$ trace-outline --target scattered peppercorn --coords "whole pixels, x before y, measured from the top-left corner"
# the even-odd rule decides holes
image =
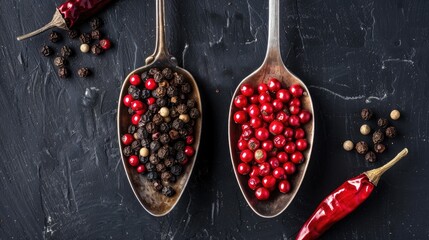
[[[62,38],[61,34],[56,31],[52,31],[49,36],[49,40],[54,43],[58,42],[62,40]]]
[[[61,57],[59,56],[55,58],[54,61],[54,65],[58,67],[64,67],[67,63],[67,62],[64,57]]]
[[[395,127],[393,126],[389,126],[391,127],[386,128],[386,135],[388,138],[392,138],[396,137],[397,133],[397,131]]]
[[[382,128],[386,128],[388,125],[389,124],[387,119],[383,118],[379,118],[377,122],[377,125]]]
[[[99,44],[95,44],[91,46],[91,50],[92,54],[97,55],[101,54],[103,51],[103,50]]]
[[[61,55],[65,58],[67,58],[73,55],[73,53],[72,49],[68,46],[63,46],[61,49]]]
[[[82,33],[79,38],[80,42],[83,44],[89,44],[91,41],[91,35],[88,33]]]
[[[86,53],[90,51],[90,46],[86,43],[84,43],[80,45],[80,51],[84,53]]]
[[[367,153],[368,149],[368,144],[366,143],[367,142],[361,141],[357,143],[355,147],[356,151],[360,154],[362,155]]]
[[[162,194],[163,194],[168,197],[172,197],[175,193],[175,190],[170,186],[164,186],[162,190]]]
[[[344,150],[349,151],[353,150],[354,146],[353,142],[349,140],[346,140],[343,144],[343,146]]]
[[[95,30],[99,29],[102,25],[102,21],[101,19],[96,17],[96,18],[91,19],[89,23],[92,30]]]
[[[390,114],[391,119],[394,120],[398,120],[400,117],[400,113],[399,111],[395,109],[396,110],[392,110]]]
[[[75,29],[72,29],[68,31],[69,38],[74,39],[76,39],[80,34],[80,32],[79,31]]]
[[[91,70],[90,72],[89,68],[83,67],[81,68],[79,68],[78,71],[78,76],[82,78],[85,78],[91,74]]]
[[[386,150],[386,146],[384,144],[380,143],[374,145],[374,150],[375,152],[380,154],[382,153]]]
[[[366,153],[365,156],[365,160],[366,160],[371,163],[375,162],[377,159],[376,154],[372,151],[370,151]]]
[[[364,120],[369,120],[371,119],[373,114],[371,110],[370,109],[364,108],[363,110],[362,108],[361,114],[361,118]]]
[[[99,40],[101,38],[101,34],[99,30],[95,30],[91,31],[91,38],[95,40]]]
[[[372,139],[374,144],[380,143],[384,141],[384,134],[380,129],[376,131],[373,134]]]
[[[67,68],[63,67],[60,67],[58,71],[58,76],[61,78],[67,78],[69,76],[69,72]]]
[[[163,188],[163,186],[160,180],[154,180],[152,184],[153,184],[153,188],[156,190],[154,191],[161,192]]]
[[[53,52],[52,48],[46,45],[43,45],[41,49],[40,50],[41,54],[46,57],[47,57],[53,54]]]

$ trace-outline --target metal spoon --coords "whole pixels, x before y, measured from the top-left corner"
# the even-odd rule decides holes
[[[167,214],[172,210],[179,200],[186,187],[194,166],[200,142],[202,119],[202,108],[199,90],[195,80],[189,72],[177,66],[177,62],[175,58],[170,55],[166,47],[165,38],[165,17],[164,0],[156,0],[156,10],[157,14],[156,19],[156,45],[154,53],[150,56],[146,58],[146,65],[134,70],[126,77],[122,87],[119,99],[117,120],[118,128],[118,136],[122,161],[129,182],[136,197],[145,210],[154,216],[163,216]],[[181,74],[188,80],[191,85],[193,90],[190,97],[196,100],[201,114],[200,118],[198,118],[194,127],[194,146],[195,152],[194,156],[190,158],[184,169],[184,171],[173,186],[177,193],[173,197],[169,198],[157,192],[155,192],[147,178],[138,173],[135,168],[130,167],[122,152],[124,146],[121,141],[121,136],[127,132],[127,129],[130,124],[130,115],[128,114],[127,107],[122,104],[123,97],[128,94],[127,90],[130,85],[129,80],[130,76],[134,74],[140,74],[154,67],[162,69],[167,67]]]
[[[283,194],[273,191],[269,199],[265,201],[260,201],[256,199],[254,192],[247,185],[248,176],[242,176],[237,172],[236,167],[240,162],[239,153],[237,146],[237,142],[239,138],[241,130],[240,126],[233,121],[233,114],[238,110],[233,103],[234,98],[239,94],[239,89],[241,85],[246,83],[255,86],[262,82],[266,82],[270,76],[279,79],[282,83],[283,87],[290,86],[297,83],[301,85],[305,91],[304,95],[301,99],[303,108],[308,110],[314,115],[312,101],[308,90],[304,83],[286,68],[281,58],[279,40],[279,0],[269,0],[269,30],[267,51],[263,64],[254,72],[243,80],[236,89],[233,96],[230,107],[228,126],[229,126],[229,145],[231,158],[236,178],[244,197],[251,208],[255,213],[262,217],[269,218],[274,217],[282,213],[289,205],[297,193],[302,182],[310,159],[314,133],[314,119],[305,125],[304,129],[306,133],[306,137],[309,143],[309,147],[304,153],[305,160],[303,164],[297,166],[297,170],[293,177],[289,178],[292,188],[289,193]]]

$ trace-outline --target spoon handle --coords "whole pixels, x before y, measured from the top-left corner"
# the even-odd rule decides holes
[[[165,29],[165,1],[163,0],[156,0],[156,43],[154,53],[150,56],[146,58],[146,63],[147,65],[155,61],[155,59],[165,58],[170,61],[176,65],[177,65],[176,59],[169,54],[166,44]]]
[[[279,22],[280,16],[280,9],[279,11],[280,0],[269,0],[269,12],[268,31],[269,29],[268,37],[268,41],[267,50],[264,62],[266,63],[269,62],[274,62],[281,63],[283,66],[283,60],[282,62],[280,51],[279,30],[280,20]]]

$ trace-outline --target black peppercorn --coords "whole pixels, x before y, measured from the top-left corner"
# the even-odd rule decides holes
[[[141,127],[145,126],[149,121],[151,121],[152,116],[153,115],[148,112],[147,112],[141,116],[138,126]]]
[[[145,165],[146,170],[149,172],[151,172],[155,170],[155,165],[150,162],[147,162]],[[149,175],[148,178],[149,180]]]
[[[388,120],[384,118],[379,118],[377,122],[377,124],[379,127],[386,128],[388,125]]]
[[[158,153],[158,157],[161,159],[164,159],[168,157],[169,153],[169,151],[168,147],[169,146],[165,145],[166,147],[163,147],[159,149],[157,155]]]
[[[173,71],[169,68],[164,68],[162,71],[162,75],[167,79],[169,80],[173,78]]]
[[[177,110],[179,114],[183,114],[187,113],[188,109],[187,105],[183,104],[181,104],[177,106]]]
[[[80,34],[79,30],[73,29],[72,29],[68,31],[69,38],[73,39],[77,38]]]
[[[160,192],[162,191],[163,187],[163,186],[160,180],[154,180],[152,184],[153,187],[155,191]]]
[[[141,75],[140,74],[142,80],[143,80],[144,82],[147,77],[147,73],[148,74],[145,70],[145,72],[142,72]]]
[[[167,90],[165,87],[159,87],[154,91],[156,92],[156,96],[159,98],[163,98],[166,94]]]
[[[92,18],[89,23],[92,30],[95,30],[100,28],[102,24],[102,22],[100,18]]]
[[[172,127],[177,130],[183,129],[184,125],[184,123],[180,118],[179,120],[178,118],[174,120],[172,124]],[[171,115],[171,112],[170,113]]]
[[[63,67],[61,67],[60,69],[59,67],[58,74],[60,78],[67,78],[69,76],[69,72],[67,68]]]
[[[100,44],[95,44],[91,46],[91,51],[94,55],[98,55],[102,53],[103,51],[103,49]]]
[[[150,75],[154,76],[155,74],[160,72],[158,68],[151,68],[149,71],[149,75]]]
[[[134,134],[135,133],[137,129],[136,126],[132,125],[131,124],[128,128],[127,132],[130,134]]]
[[[153,134],[153,133],[157,132],[157,127],[155,123],[151,122],[150,122],[146,124],[146,129],[149,134]]]
[[[191,92],[192,90],[192,88],[190,84],[186,82],[187,83],[184,83],[181,87],[181,89],[182,93],[187,94]],[[182,99],[184,99],[183,96]]]
[[[64,67],[67,63],[66,59],[63,57],[59,56],[55,58],[54,61],[54,65],[58,67]]]
[[[131,109],[133,108],[128,108],[128,113],[129,115],[133,115],[134,113],[135,112]]]
[[[164,107],[167,106],[168,103],[166,99],[164,98],[159,98],[156,100],[156,104],[160,107]]]
[[[188,131],[184,128],[183,128],[179,130],[179,135],[182,137],[186,137],[188,135]]]
[[[173,129],[169,131],[169,135],[171,139],[171,140],[175,140],[179,138],[180,136],[178,131]]]
[[[176,155],[175,159],[180,162],[181,162],[186,158],[186,154],[185,156],[184,151],[178,151],[176,154]]]
[[[376,153],[380,153],[380,154],[384,152],[386,148],[386,146],[384,144],[380,143],[374,145],[374,150]]]
[[[174,78],[173,83],[175,86],[179,86],[185,83],[185,79],[184,79],[183,75],[176,72],[174,74]]]
[[[142,98],[143,100],[149,98],[151,93],[150,94],[150,90],[146,89],[143,89],[141,93],[142,94]]]
[[[141,164],[145,164],[149,162],[149,157],[147,157],[139,156],[139,161]]]
[[[168,133],[169,132],[171,128],[169,123],[163,122],[162,124],[161,122],[160,128],[159,126],[160,132],[164,133]]]
[[[95,30],[91,31],[91,38],[95,40],[97,40],[101,38],[101,34],[99,30]]]
[[[175,191],[172,187],[168,186],[164,186],[162,190],[162,194],[163,194],[167,197],[172,197],[175,193]]]
[[[82,78],[85,78],[89,76],[90,74],[91,76],[91,72],[89,68],[83,67],[81,68],[79,68],[78,71],[78,76]]]
[[[158,85],[158,86],[163,87],[165,87],[167,89],[169,86],[170,85],[167,80],[162,80]]]
[[[134,140],[131,144],[131,148],[135,151],[140,149],[141,148],[141,144],[140,141]]]
[[[174,163],[174,159],[172,158],[168,158],[164,160],[164,163],[166,167],[171,167]]]
[[[175,118],[179,116],[179,112],[178,112],[176,107],[172,107],[169,112],[169,116],[172,118]]]
[[[189,99],[186,104],[189,109],[191,109],[195,107],[196,105],[196,101],[193,99]]]
[[[154,113],[158,112],[160,107],[158,105],[154,104],[150,105],[149,104],[148,110],[152,112],[153,113]]]
[[[161,125],[159,124],[163,123],[164,120],[163,117],[159,114],[158,113],[154,115],[152,120],[154,124],[155,123],[157,125]]]
[[[157,150],[161,148],[161,145],[159,141],[152,141],[149,146],[151,151],[154,152],[159,151]]]
[[[380,143],[384,141],[384,133],[379,129],[373,133],[372,139],[374,144]]]
[[[170,138],[168,134],[165,133],[161,135],[159,140],[161,140],[159,141],[163,144],[168,144],[170,142]]]
[[[55,31],[52,31],[49,36],[49,40],[54,43],[58,42],[58,41],[62,40],[62,36],[60,35],[61,34]]]
[[[365,156],[365,160],[371,163],[375,162],[377,159],[376,154],[372,151],[370,151],[366,153]]]
[[[373,114],[371,110],[366,108],[365,108],[361,110],[361,118],[364,120],[369,120],[371,119]]]
[[[160,161],[159,157],[155,154],[151,154],[149,157],[149,159],[150,163],[155,165],[159,163]]]
[[[91,41],[91,37],[89,33],[82,33],[79,37],[80,42],[83,44],[89,44]]]
[[[181,175],[183,169],[181,165],[177,164],[176,164],[172,166],[171,166],[170,170],[172,174],[177,176]]]
[[[391,126],[387,128],[386,129],[386,135],[388,138],[392,138],[396,137],[397,133],[397,131],[395,127]]]
[[[47,57],[53,54],[53,52],[52,48],[48,47],[50,46],[45,45],[44,44],[40,50],[41,54],[46,57]]]
[[[173,97],[177,96],[178,94],[178,89],[174,86],[169,86],[167,89],[167,94],[170,98]]]
[[[362,141],[361,141],[357,143],[355,147],[356,150],[359,154],[363,154],[362,155],[367,153],[368,149],[368,146],[366,142]]]
[[[141,90],[137,87],[133,85],[130,85],[128,88],[128,94],[130,94],[133,98],[134,99],[139,99],[141,92]]]
[[[136,132],[137,138],[138,139],[147,139],[149,134],[147,132],[145,128],[141,127],[139,127]]]
[[[65,58],[69,57],[73,55],[73,53],[72,49],[68,46],[63,46],[60,51],[61,51],[61,55]]]
[[[126,158],[127,157],[131,156],[133,152],[130,146],[127,146],[123,148],[123,154]]]
[[[143,147],[149,147],[151,142],[151,140],[147,138],[143,138],[141,141],[142,148]]]
[[[158,173],[154,171],[154,166],[152,170],[153,171],[151,171],[147,174],[147,178],[149,181],[153,181],[159,179],[159,175]]]
[[[155,82],[159,83],[163,80],[163,76],[161,72],[158,72],[154,74],[154,78]]]
[[[172,178],[170,177],[174,175],[172,173],[168,171],[165,171],[161,173],[161,179],[166,182],[170,179],[168,178]]]
[[[200,113],[198,109],[196,108],[192,108],[190,111],[190,112],[189,116],[193,119],[196,119],[200,117]]]
[[[169,183],[175,183],[177,181],[177,177],[175,175],[171,175],[171,176],[168,180]]]
[[[156,171],[159,172],[165,172],[166,170],[166,166],[162,163],[158,163],[156,166]],[[162,174],[161,177],[162,179]]]

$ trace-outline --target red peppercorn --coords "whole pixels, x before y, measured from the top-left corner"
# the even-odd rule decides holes
[[[259,103],[263,104],[261,103],[267,103],[271,102],[271,97],[268,92],[262,92],[264,93],[260,93],[258,98],[259,102]]]
[[[276,94],[276,98],[285,103],[289,101],[290,99],[290,94],[288,90],[284,89],[280,89]]]
[[[246,129],[242,131],[242,133],[241,137],[245,140],[247,141],[248,140],[253,136],[253,130],[249,128],[250,129]]]
[[[239,111],[237,111],[234,115],[234,121],[239,124],[242,124],[246,122],[247,120],[247,115],[245,111],[241,110]]]
[[[131,119],[133,125],[138,125],[139,122],[141,118],[141,115],[137,114],[134,114]]]
[[[255,195],[258,200],[267,200],[269,198],[270,194],[270,192],[266,189],[267,188],[262,187],[258,188],[255,192]]]
[[[302,153],[298,151],[295,152],[291,154],[291,158],[290,158],[293,163],[298,164],[302,163],[304,161],[304,157]]]
[[[144,104],[139,100],[135,100],[131,102],[131,106],[132,110],[136,111],[140,110],[144,108]]]
[[[301,124],[304,124],[310,121],[311,117],[311,113],[307,110],[302,110],[299,114],[298,116],[300,120]]]
[[[249,123],[244,123],[244,125],[243,123],[241,127],[242,129],[243,130],[251,129],[251,127]]]
[[[131,155],[128,159],[128,163],[132,166],[134,166],[134,167],[139,165],[139,158],[135,155]]]
[[[277,120],[275,120],[271,122],[269,126],[269,130],[271,134],[276,135],[281,134],[283,132],[284,128],[283,123]],[[275,145],[275,142],[274,143]]]
[[[153,97],[148,97],[150,98],[146,98],[148,99],[146,100],[148,105],[152,105],[152,104],[156,103],[156,99]]]
[[[263,141],[267,139],[268,139],[269,135],[269,133],[267,129],[265,128],[257,128],[255,132],[255,136],[258,140]]]
[[[272,105],[274,110],[274,112],[278,112],[282,110],[284,106],[282,101],[278,99],[276,99],[272,101]]]
[[[286,176],[285,170],[281,167],[278,167],[274,169],[273,172],[273,177],[277,179],[284,179],[288,178]]]
[[[257,177],[250,177],[248,181],[248,185],[250,189],[255,190],[260,187],[261,187],[261,182],[259,178]]]
[[[280,121],[284,124],[288,124],[289,115],[285,112],[283,111],[281,111],[277,113],[276,118],[276,119]]]
[[[281,193],[288,193],[290,191],[291,187],[290,183],[288,182],[290,181],[284,180],[283,180],[279,182],[278,187],[278,188]]]
[[[259,103],[259,96],[257,95],[252,95],[249,99],[251,104],[255,104]]]
[[[303,89],[299,84],[295,84],[291,86],[290,86],[289,90],[292,95],[292,96],[297,97],[301,97],[303,93]]]
[[[264,103],[263,103],[259,106],[261,106],[260,111],[263,116],[269,115],[273,113],[274,112],[274,108],[272,104],[268,102]]]
[[[133,136],[130,134],[124,134],[121,138],[122,143],[125,145],[130,145],[134,140]]]
[[[302,151],[306,150],[308,146],[307,140],[305,139],[299,139],[295,141],[296,148],[297,150]]]
[[[255,118],[259,117],[260,112],[260,108],[255,104],[251,104],[248,108],[248,113],[250,117]]]
[[[234,101],[234,105],[238,108],[242,108],[246,107],[248,103],[247,101],[247,97],[243,95],[239,95],[235,97]]]
[[[275,157],[277,155],[278,151],[278,149],[277,148],[273,148],[269,153],[268,151],[268,156],[271,157]]]
[[[259,172],[260,174],[259,170],[259,167],[257,166],[252,166],[252,169],[249,175],[251,177],[259,177]]]
[[[143,165],[139,165],[137,168],[137,172],[140,173],[144,173],[146,170],[145,166],[142,164]]]
[[[244,96],[248,97],[252,96],[254,92],[253,87],[249,84],[242,84],[240,88],[241,95],[242,93]]]
[[[267,152],[273,151],[272,150],[274,147],[273,141],[271,140],[266,140],[262,142],[262,149],[266,151]]]
[[[179,163],[182,165],[186,165],[189,160],[189,158],[188,157],[184,157],[186,158]]]
[[[262,185],[266,188],[271,191],[275,188],[276,180],[276,178],[271,175],[266,175],[268,176],[264,176],[262,180]]]
[[[248,149],[243,150],[240,154],[240,158],[242,162],[248,163],[253,160],[253,155],[254,155],[252,151]]]
[[[111,48],[111,41],[108,39],[103,39],[99,41],[99,43],[102,49],[103,48],[105,50],[107,50]]]
[[[295,133],[294,135],[295,139],[301,139],[305,138],[305,131],[301,128],[297,128],[296,130],[295,128]]]
[[[194,140],[193,136],[190,135],[186,137],[186,144],[190,145],[193,144]]]
[[[132,106],[131,105],[131,102],[134,101],[134,100],[131,94],[128,94],[124,96],[123,100],[123,104],[128,107]]]
[[[259,148],[260,144],[260,141],[255,138],[251,138],[251,140],[250,138],[247,144],[247,148],[253,151],[254,151]]]
[[[299,106],[293,105],[292,104],[289,108],[289,110],[290,114],[294,115],[298,115],[296,114],[300,113],[301,110]]]
[[[250,166],[246,163],[240,163],[237,167],[237,172],[242,175],[246,175],[249,174],[249,173],[251,170]]]
[[[270,78],[267,85],[269,90],[270,91],[274,93],[275,93],[279,90],[281,89],[281,83],[279,82],[280,81],[274,78]]]
[[[269,174],[271,169],[270,166],[271,165],[267,162],[263,162],[265,163],[261,163],[259,166],[259,175],[261,176],[265,176]]]
[[[292,138],[294,135],[294,130],[292,128],[286,127],[283,134],[286,138]]]
[[[184,150],[185,155],[189,157],[193,156],[195,153],[195,151],[193,147],[191,146],[186,146]]]
[[[261,83],[257,85],[259,86],[257,87],[259,94],[264,93],[266,93],[268,91],[268,87],[265,83]]]
[[[155,90],[158,86],[158,85],[155,80],[156,79],[150,78],[148,78],[145,83],[145,85],[146,89],[151,90]]]
[[[289,154],[291,154],[295,152],[296,148],[295,143],[293,142],[289,142],[285,145],[284,150],[285,152]]]
[[[256,129],[261,127],[263,122],[262,121],[260,118],[255,117],[250,119],[250,124],[252,128]]]
[[[284,163],[288,161],[288,155],[287,153],[282,151],[283,152],[278,152],[276,156],[279,161],[279,162]]]
[[[280,166],[280,164],[279,160],[275,157],[271,157],[268,162],[269,162],[270,165],[272,169],[274,169]]]
[[[291,175],[295,173],[296,169],[296,167],[294,163],[290,162],[285,162],[283,165],[283,167],[285,171],[285,172],[287,175]]]
[[[247,141],[243,139],[240,139],[237,144],[238,149],[241,151],[245,150],[246,148],[247,150]]]
[[[286,142],[286,138],[282,135],[276,135],[273,139],[274,146],[277,148],[283,148],[285,146]]]
[[[261,149],[257,149],[254,153],[254,160],[258,163],[263,163],[265,162],[267,158],[267,154],[266,151],[265,151]]]
[[[141,81],[141,79],[139,75],[135,74],[131,75],[129,80],[131,85],[137,86],[140,85]]]
[[[300,126],[300,122],[299,117],[295,115],[291,115],[288,120],[290,126],[296,127]]]
[[[298,98],[294,98],[289,102],[289,106],[295,106],[299,107],[301,106],[301,102]]]
[[[273,112],[272,114],[266,115],[262,115],[263,122],[264,120],[267,124],[268,123],[272,122],[275,118]]]

